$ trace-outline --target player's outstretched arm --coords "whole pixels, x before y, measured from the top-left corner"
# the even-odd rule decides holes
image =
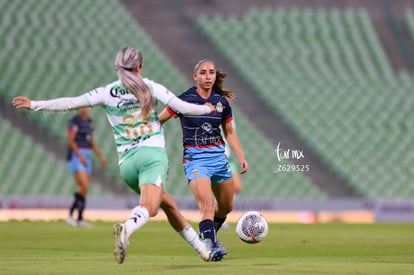
[[[29,109],[35,111],[41,111],[39,110],[48,111],[63,111],[63,112],[84,107],[88,107],[92,106],[85,95],[74,97],[63,97],[45,100],[32,100],[27,97],[21,96],[16,97],[12,100],[12,104],[17,108],[22,108]],[[99,103],[101,102],[96,102],[95,105]]]

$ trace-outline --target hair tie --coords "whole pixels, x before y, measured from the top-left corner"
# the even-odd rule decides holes
[[[133,71],[133,69],[125,67],[126,66],[121,65],[117,65],[116,68],[116,70],[118,70],[122,68],[123,69],[127,71]]]

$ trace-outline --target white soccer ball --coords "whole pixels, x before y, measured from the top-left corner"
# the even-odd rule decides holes
[[[240,239],[245,242],[253,244],[261,242],[268,234],[268,224],[266,220],[262,214],[257,211],[249,211],[245,213],[238,219],[236,227],[236,232]]]

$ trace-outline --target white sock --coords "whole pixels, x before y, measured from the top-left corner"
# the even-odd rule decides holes
[[[132,211],[130,216],[126,222],[124,223],[128,239],[133,232],[137,230],[145,224],[149,219],[149,214],[146,208],[142,207],[143,206],[137,205]]]
[[[205,244],[200,240],[198,235],[192,227],[193,226],[189,225],[182,230],[183,231],[178,232],[182,237],[185,240],[198,252],[204,251],[202,250],[205,249]]]

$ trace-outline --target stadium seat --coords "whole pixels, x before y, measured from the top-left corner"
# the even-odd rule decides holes
[[[79,95],[91,89],[117,79],[113,64],[116,52],[122,47],[129,45],[140,49],[146,59],[144,75],[163,84],[177,94],[182,92],[190,85],[129,14],[119,2],[109,0],[99,1],[87,0],[79,1],[16,0],[6,4],[0,1],[0,37],[6,37],[4,48],[0,53],[0,57],[4,66],[0,68],[2,84],[0,92],[7,99],[23,94],[35,99]],[[10,141],[2,136],[2,144],[15,149],[6,151],[1,160],[3,165],[7,155],[14,164],[14,170],[7,165],[0,166],[0,173],[6,176],[6,182],[0,186],[1,193],[9,195],[53,195],[72,194],[74,186],[73,180],[65,165],[65,161],[32,141],[29,137],[25,137],[16,129],[8,123],[8,132],[26,145],[19,149],[17,142]],[[240,138],[245,146],[246,155],[251,156],[251,170],[243,178],[245,190],[240,196],[255,198],[323,198],[324,194],[312,186],[307,179],[297,174],[274,175],[276,156],[268,153],[275,150],[273,142],[265,139],[235,106],[235,117],[241,128]],[[165,125],[168,152],[170,157],[169,181],[166,185],[168,191],[178,197],[191,196],[182,168],[182,145],[174,138],[182,135],[178,121],[173,120]],[[95,124],[95,139],[110,162],[109,173],[119,178],[116,151],[112,140],[112,134],[103,110],[97,107],[91,114]],[[27,112],[29,116],[51,132],[61,143],[65,143],[67,122],[74,112],[64,113]],[[261,19],[258,12],[253,17],[264,26],[272,19],[272,11],[265,18]],[[227,29],[239,28],[238,19],[234,16]],[[90,193],[98,195],[105,192],[97,183]],[[26,168],[30,173],[22,178],[17,178],[18,171]],[[281,63],[278,70],[287,80],[288,76]],[[259,43],[267,43],[263,34]],[[264,69],[257,76],[266,74]],[[281,20],[289,19],[283,14]],[[229,46],[223,43],[223,49]],[[271,63],[265,63],[271,69]],[[241,44],[238,50],[243,51]],[[250,54],[248,49],[244,54]],[[274,58],[278,55],[272,52]],[[214,23],[209,26],[215,28]],[[265,31],[272,32],[271,28]]]
[[[367,11],[363,9],[293,9],[253,9],[240,18],[232,17],[206,16],[199,18],[197,26],[204,32],[223,54],[227,56],[243,76],[252,84],[259,96],[263,98],[277,114],[285,119],[314,150],[355,188],[368,198],[410,198],[409,192],[402,191],[409,189],[412,177],[410,155],[407,148],[414,143],[407,141],[406,146],[401,146],[401,136],[409,136],[412,131],[407,125],[410,121],[409,109],[413,107],[412,97],[413,79],[411,74],[395,74],[382,47]],[[414,12],[406,11],[407,23],[414,35]],[[243,45],[243,51],[225,46],[234,45]],[[214,20],[214,27],[206,23]],[[240,64],[251,64],[247,67]]]
[[[0,188],[0,192],[3,196],[18,195],[22,196],[27,195],[33,196],[50,195],[71,195],[75,187],[71,174],[69,172],[64,159],[57,159],[55,155],[49,153],[40,145],[32,141],[29,137],[25,136],[18,130],[13,127],[7,120],[1,119],[2,133],[0,136],[0,144],[2,144],[2,148],[0,172],[3,178]],[[96,182],[91,182],[90,194],[95,195],[106,194]]]

